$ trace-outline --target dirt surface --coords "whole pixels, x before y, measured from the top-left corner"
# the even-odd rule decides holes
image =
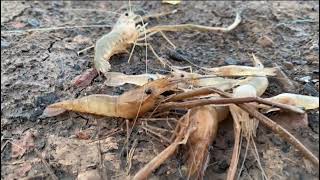
[[[134,128],[129,146],[129,151],[135,139],[137,143],[132,160],[131,168],[128,172],[126,153],[122,153],[126,136],[126,131],[116,131],[122,128],[123,119],[105,118],[69,112],[54,118],[39,118],[46,106],[57,101],[100,93],[117,95],[133,87],[128,85],[112,88],[103,84],[105,77],[99,77],[87,88],[76,88],[71,85],[71,80],[92,66],[93,50],[78,56],[76,52],[91,45],[101,36],[109,32],[110,28],[104,28],[77,28],[43,32],[39,31],[20,33],[1,32],[1,179],[49,179],[51,170],[59,179],[82,179],[99,178],[97,174],[104,179],[123,179],[133,175],[164,148],[162,144],[150,138],[140,128]],[[228,34],[186,32],[166,33],[172,41],[195,64],[206,67],[214,67],[228,64],[251,65],[249,53],[253,53],[268,67],[273,67],[275,62],[295,84],[294,88],[282,86],[276,78],[269,78],[270,84],[264,97],[269,97],[284,92],[290,92],[315,96],[319,96],[319,5],[316,1],[296,2],[199,2],[185,1],[175,6],[161,3],[160,1],[142,2],[131,2],[134,10],[142,15],[178,9],[177,13],[160,18],[150,20],[149,25],[191,23],[212,26],[227,26],[233,22],[237,10],[243,9],[243,21],[234,31]],[[115,11],[128,4],[124,1],[116,2],[87,2],[83,1],[57,2],[52,1],[40,2],[20,2],[1,2],[1,31],[18,29],[23,30],[34,28],[61,26],[74,26],[100,24],[112,25],[116,20],[115,15],[102,10]],[[262,166],[270,179],[318,179],[319,172],[310,162],[305,160],[298,151],[263,126],[259,126],[256,141]],[[220,125],[217,138],[210,149],[210,161],[204,179],[225,179],[231,156],[233,145],[233,131],[231,119]],[[293,134],[315,154],[319,155],[319,110],[308,112],[308,126],[289,129]],[[128,54],[117,55],[111,58],[112,71],[123,72],[127,74],[140,74],[145,72],[145,49],[137,47],[131,64],[127,64]],[[176,155],[154,172],[152,179],[185,179],[182,174],[183,162]],[[261,179],[261,171],[250,149],[239,179]],[[168,44],[159,36],[155,36],[151,42],[158,53],[164,57],[168,56]],[[148,71],[152,73],[163,73],[161,65],[149,51]],[[72,11],[65,9],[100,9],[101,11]],[[188,63],[168,59],[176,65],[191,65]],[[30,151],[30,147],[37,148],[42,158],[34,151]],[[242,162],[245,146],[244,142],[240,159]],[[103,140],[93,141],[99,138]],[[195,66],[192,70],[197,71]]]

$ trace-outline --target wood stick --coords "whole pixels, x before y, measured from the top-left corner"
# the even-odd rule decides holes
[[[234,119],[234,134],[235,138],[234,140],[234,144],[231,161],[230,160],[230,164],[227,175],[227,180],[234,180],[235,174],[236,176],[237,167],[239,160],[240,151],[239,150],[240,141],[241,131],[240,122],[239,124],[238,120]]]
[[[280,108],[284,110],[290,111],[301,114],[305,113],[306,112],[297,107],[280,103],[274,102],[260,98],[261,97],[244,97],[242,98],[227,98],[207,99],[202,99],[190,101],[182,102],[171,102],[165,103],[159,106],[158,110],[165,110],[173,108],[191,108],[196,106],[200,106],[212,104],[227,104],[231,103],[236,104],[244,103],[255,102],[272,106]]]
[[[238,106],[242,109],[249,113],[251,115],[256,118],[263,124],[269,128],[274,132],[278,134],[279,136],[283,138],[290,143],[295,147],[302,152],[303,155],[307,158],[313,163],[318,166],[319,166],[319,159],[314,155],[297,139],[289,132],[281,126],[273,121],[269,118],[265,116],[247,104],[239,104]]]

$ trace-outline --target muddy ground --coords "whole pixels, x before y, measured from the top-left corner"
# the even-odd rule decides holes
[[[51,170],[59,179],[73,179],[83,177],[82,172],[95,174],[99,173],[105,179],[122,179],[132,176],[147,162],[164,148],[162,144],[146,135],[144,131],[134,127],[129,148],[137,141],[130,170],[126,164],[126,153],[122,153],[127,132],[118,130],[122,128],[123,119],[105,118],[69,112],[54,118],[39,118],[46,106],[54,102],[96,93],[101,93],[117,95],[132,87],[128,85],[112,88],[103,84],[105,77],[97,77],[89,87],[79,88],[71,86],[72,79],[92,66],[93,50],[78,56],[76,52],[91,45],[102,35],[110,31],[110,27],[98,28],[78,28],[41,32],[17,33],[2,32],[16,29],[23,30],[35,28],[61,26],[74,26],[98,24],[112,25],[116,19],[114,14],[101,11],[70,11],[65,9],[77,9],[81,8],[114,11],[128,4],[124,1],[116,2],[87,2],[83,1],[63,2],[48,1],[44,2],[1,2],[1,179],[49,179]],[[319,5],[316,1],[296,2],[198,2],[186,1],[176,6],[161,3],[160,1],[143,2],[133,1],[132,5],[135,11],[143,15],[178,9],[177,13],[160,18],[150,20],[149,25],[191,23],[212,26],[227,26],[233,22],[236,10],[243,9],[243,21],[234,31],[228,34],[186,32],[166,33],[172,41],[193,63],[201,66],[210,67],[232,64],[251,65],[249,53],[253,53],[268,67],[273,67],[275,62],[295,84],[294,88],[282,86],[276,78],[269,78],[270,84],[264,97],[269,97],[284,92],[290,92],[315,96],[319,96]],[[270,179],[318,179],[319,171],[303,158],[298,151],[263,126],[259,126],[256,141],[262,166]],[[211,157],[204,179],[224,179],[230,162],[233,143],[232,121],[230,119],[220,125],[218,135],[210,150]],[[308,125],[304,127],[288,127],[293,134],[315,154],[319,155],[319,110],[308,112]],[[132,64],[127,64],[128,54],[117,55],[111,58],[112,71],[121,72],[128,74],[140,74],[145,72],[145,49],[137,47],[134,53]],[[183,161],[176,155],[155,171],[153,175],[153,179],[183,179]],[[261,179],[261,171],[250,149],[239,179]],[[187,62],[179,62],[168,58],[168,44],[159,36],[155,36],[151,42],[158,53],[176,65],[191,65]],[[164,73],[160,64],[149,51],[148,71],[152,73]],[[27,151],[23,153],[16,145],[26,147]],[[32,147],[36,148],[42,156],[42,160],[37,152],[31,151]],[[244,142],[240,159],[242,160],[245,147]]]

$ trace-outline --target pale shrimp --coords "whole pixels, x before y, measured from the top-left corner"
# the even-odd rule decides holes
[[[43,114],[46,117],[51,116],[55,116],[67,110],[104,116],[119,117],[131,119],[141,115],[153,109],[156,104],[161,98],[161,94],[167,91],[177,89],[177,80],[167,78],[163,78],[158,80],[150,82],[141,87],[131,90],[119,96],[113,96],[100,94],[96,94],[87,96],[77,99],[64,101],[49,105],[45,110]]]
[[[187,88],[188,86],[199,87],[214,87],[224,90],[230,89],[237,85],[241,81],[234,79],[218,77],[211,76],[201,75],[197,73],[191,73],[184,71],[178,69],[173,67],[173,71],[170,73],[174,76],[172,77],[180,78],[184,78],[188,80],[188,81],[181,86]]]
[[[250,76],[243,80],[239,83],[240,87],[242,85],[249,85],[253,87],[256,91],[256,95],[259,96],[260,96],[264,93],[267,88],[269,84],[268,79],[266,76]],[[257,68],[262,69],[264,69],[264,66],[258,58],[253,54],[252,53],[253,58],[252,58],[254,66]]]
[[[211,74],[219,76],[276,76],[276,73],[277,69],[275,68],[265,68],[261,69],[260,67],[239,66],[240,65],[227,65],[229,66],[225,66],[213,68],[202,68],[206,70],[207,70],[209,74]]]
[[[138,86],[142,86],[150,81],[151,81],[166,77],[164,76],[166,75],[156,74],[150,74],[150,73],[135,75],[128,75],[118,72],[108,72],[107,74],[107,78],[105,82],[106,85],[109,86],[119,86],[123,85],[127,83],[129,84],[133,84]]]
[[[106,73],[107,77],[105,84],[109,86],[120,86],[126,84],[126,83],[141,86],[147,83],[151,80],[154,80],[162,78],[169,76],[179,79],[179,78],[187,80],[182,82],[181,82],[179,87],[185,89],[191,86],[194,87],[215,87],[224,90],[230,89],[236,86],[241,82],[241,80],[226,78],[219,77],[208,75],[210,76],[203,75],[196,73],[191,73],[174,68],[170,75],[156,74],[150,74],[150,73],[135,75],[128,75],[118,72],[110,72]]]
[[[141,16],[134,14],[131,10],[121,15],[112,29],[109,33],[103,36],[96,42],[95,46],[95,50],[94,65],[96,69],[104,74],[109,71],[110,67],[111,67],[109,61],[112,56],[119,53],[128,52],[128,48],[132,45],[134,45],[130,54],[129,59],[130,60],[132,53],[136,44],[137,45],[142,41],[146,41],[146,38],[160,32],[163,37],[171,44],[172,44],[163,34],[161,31],[173,31],[186,30],[203,31],[228,32],[232,30],[239,24],[241,20],[240,13],[238,12],[234,23],[227,28],[217,27],[213,27],[201,26],[189,24],[175,25],[159,26],[155,26],[147,30],[146,29],[146,24],[143,23],[143,19]],[[142,22],[143,26],[136,25],[138,22]],[[152,46],[150,45],[147,47],[152,48]],[[162,62],[161,58],[157,58]],[[155,52],[153,53],[157,56]]]
[[[319,108],[319,97],[315,97],[304,95],[295,94],[289,93],[284,93],[265,99],[280,103],[292,105],[304,108],[306,110]]]
[[[114,55],[120,53],[128,52],[128,48],[134,43],[136,42],[138,38],[142,28],[141,26],[136,26],[135,18],[139,17],[130,11],[121,15],[111,31],[107,34],[98,39],[95,45],[94,65],[98,72],[105,74],[109,71],[110,67],[109,59]]]

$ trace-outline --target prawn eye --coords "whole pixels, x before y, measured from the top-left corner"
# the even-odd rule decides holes
[[[184,76],[184,74],[182,74],[179,76],[183,78]]]
[[[149,88],[145,90],[145,93],[148,95],[152,93],[152,89]]]
[[[125,13],[125,16],[128,16],[128,13]]]

